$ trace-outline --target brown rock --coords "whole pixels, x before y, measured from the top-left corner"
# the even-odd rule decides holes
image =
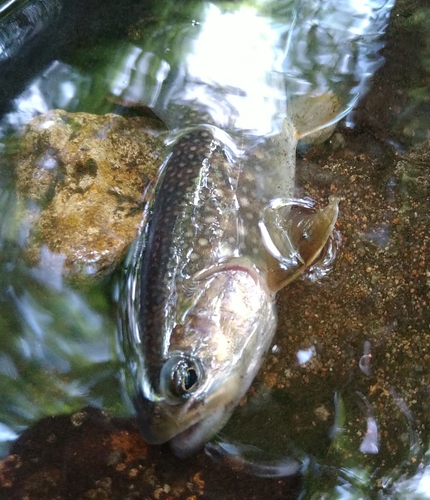
[[[216,464],[202,450],[190,460],[183,460],[174,456],[169,448],[164,446],[148,446],[141,440],[135,420],[115,417],[97,409],[88,407],[72,414],[45,418],[23,433],[13,445],[10,455],[0,462],[0,497],[10,500],[35,499],[51,500],[84,499],[128,500],[137,499],[182,500],[213,498],[262,500],[268,498],[281,498],[287,500],[297,498],[297,487],[300,481],[299,477],[266,479],[256,478]]]
[[[13,158],[16,167],[17,189],[29,227],[27,254],[32,264],[37,263],[40,257],[41,248],[44,244],[51,252],[64,255],[64,274],[73,279],[97,278],[108,274],[123,257],[128,246],[135,236],[142,217],[141,205],[143,194],[149,183],[156,179],[162,142],[156,129],[161,127],[157,122],[138,117],[128,119],[112,114],[100,116],[83,113],[68,113],[62,110],[54,110],[30,120],[25,128],[19,146],[19,152]]]

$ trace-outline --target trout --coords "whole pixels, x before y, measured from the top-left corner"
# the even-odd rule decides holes
[[[147,206],[141,231],[127,257],[119,287],[120,320],[119,331],[125,362],[126,386],[135,407],[142,437],[150,444],[170,443],[177,456],[186,456],[197,450],[223,427],[251,384],[273,339],[277,323],[275,298],[278,291],[308,268],[319,258],[331,235],[338,213],[338,201],[334,199],[322,210],[314,211],[293,201],[296,146],[300,138],[334,123],[347,112],[339,113],[338,102],[331,95],[307,100],[298,99],[291,105],[281,134],[264,142],[241,141],[250,147],[239,149],[231,136],[214,126],[202,125],[183,132],[173,143],[170,155],[163,165],[153,199]]]

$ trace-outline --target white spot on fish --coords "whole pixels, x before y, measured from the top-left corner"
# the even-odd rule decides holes
[[[198,240],[198,244],[201,246],[205,246],[208,245],[208,240],[205,238],[201,238]]]

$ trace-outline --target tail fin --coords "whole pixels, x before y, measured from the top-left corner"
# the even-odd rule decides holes
[[[293,124],[295,133],[295,139],[298,140],[306,137],[308,142],[317,143],[325,140],[332,134],[334,125],[347,114],[351,111],[358,98],[358,95],[346,106],[342,104],[341,100],[331,92],[327,92],[318,96],[301,95],[291,98],[287,105],[287,115]]]

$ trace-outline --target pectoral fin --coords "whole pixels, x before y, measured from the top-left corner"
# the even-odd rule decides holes
[[[291,243],[292,247],[296,249],[300,261],[305,266],[310,266],[318,256],[326,243],[332,231],[338,215],[338,200],[337,198],[330,201],[327,206],[312,214],[300,213],[291,211],[287,226],[287,233]]]
[[[268,282],[270,290],[275,293],[299,276],[302,272],[308,268],[317,260],[325,246],[331,234],[338,215],[338,198],[333,198],[327,206],[316,212],[310,212],[309,207],[291,206],[282,224],[277,219],[281,210],[286,207],[278,207],[272,215],[271,221],[274,225],[269,230],[266,222],[264,228],[260,225],[264,242],[269,253],[268,258],[269,267]]]

